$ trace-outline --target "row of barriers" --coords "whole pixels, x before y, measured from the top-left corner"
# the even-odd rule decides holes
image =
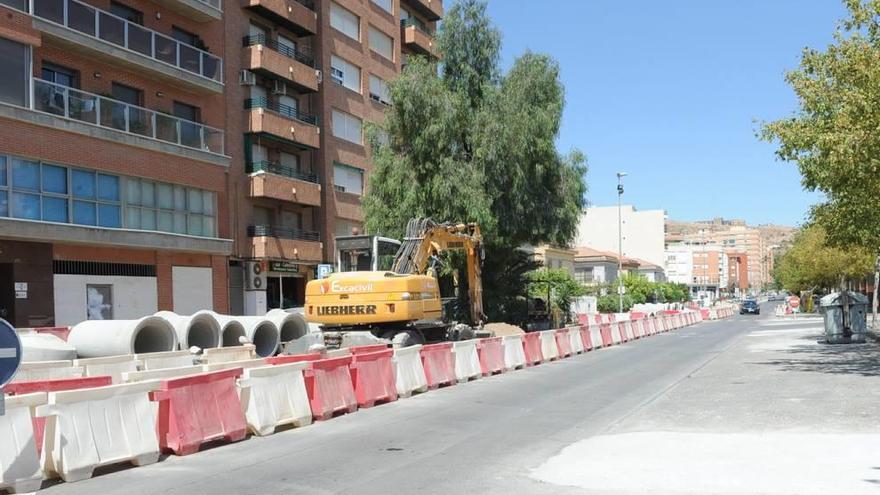
[[[125,462],[138,466],[157,462],[163,452],[184,456],[196,453],[208,442],[237,442],[247,438],[248,433],[259,436],[272,435],[281,427],[298,427],[432,390],[546,363],[604,347],[621,344],[704,321],[702,312],[688,311],[616,322],[594,323],[518,335],[433,344],[394,349],[379,345],[354,347],[338,351],[257,358],[241,348],[220,348],[209,351],[197,365],[167,354],[165,362],[141,357],[133,369],[104,368],[108,373],[75,377],[48,375],[43,378],[18,381],[4,387],[7,411],[0,421],[0,488],[16,492],[37,491],[44,479],[58,478],[70,482],[90,478],[98,467]]]
[[[719,307],[715,308],[701,308],[700,312],[704,320],[715,320],[722,319],[730,317],[734,315],[736,310],[732,307]]]

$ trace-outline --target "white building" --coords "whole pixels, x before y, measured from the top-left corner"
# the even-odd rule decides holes
[[[623,245],[623,253],[624,257],[641,259],[665,268],[665,228],[666,212],[662,210],[651,210],[639,211],[631,205],[623,205],[621,209]],[[594,249],[619,253],[618,216],[618,206],[608,206],[606,207],[589,207],[581,216],[576,246],[590,246]]]

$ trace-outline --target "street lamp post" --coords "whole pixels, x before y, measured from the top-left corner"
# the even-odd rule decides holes
[[[624,290],[622,274],[622,209],[621,205],[622,195],[624,191],[622,180],[628,173],[623,172],[617,172],[618,186],[617,184],[618,202],[618,232],[619,236],[618,281],[619,312],[623,314],[623,300]]]

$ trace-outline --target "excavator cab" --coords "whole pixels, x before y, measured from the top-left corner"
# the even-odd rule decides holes
[[[387,271],[391,269],[395,255],[400,247],[401,242],[397,240],[380,236],[362,235],[350,235],[346,236],[336,236],[337,261],[336,272],[373,271]]]

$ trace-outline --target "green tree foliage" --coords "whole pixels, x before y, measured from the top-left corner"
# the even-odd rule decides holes
[[[873,269],[873,256],[867,248],[854,246],[841,247],[828,244],[826,233],[821,226],[812,226],[803,229],[797,233],[791,246],[776,262],[773,274],[778,284],[792,293],[815,290],[837,288],[842,280],[859,280],[870,274]]]
[[[551,295],[551,305],[565,315],[570,313],[572,301],[576,298],[586,294],[586,289],[575,280],[568,270],[560,269],[540,269],[529,273],[529,277],[530,296],[545,299],[548,293],[548,288]]]
[[[568,244],[576,233],[579,215],[586,204],[585,157],[577,150],[563,156],[555,147],[564,104],[564,90],[559,80],[559,65],[548,56],[528,52],[515,61],[509,73],[502,75],[498,66],[501,34],[490,23],[483,0],[462,0],[449,7],[438,35],[438,46],[442,54],[441,68],[418,56],[410,57],[402,74],[389,84],[392,105],[386,112],[384,125],[368,129],[375,167],[363,202],[368,232],[400,238],[408,219],[417,216],[431,217],[439,221],[478,222],[484,232],[486,260],[483,272],[486,314],[493,319],[507,319],[518,298],[526,296],[526,274],[535,268],[514,251],[523,244]]]
[[[608,294],[603,296],[599,296],[597,299],[597,311],[601,313],[617,313],[619,310],[619,296],[616,294]],[[623,300],[623,311],[628,313],[634,304],[635,304],[632,297],[628,295],[624,295]]]
[[[811,209],[811,219],[825,229],[828,241],[838,245],[856,244],[868,247],[877,252],[880,247],[880,223],[871,218],[880,207],[880,114],[877,109],[880,98],[880,0],[845,0],[850,15],[838,25],[833,42],[823,51],[808,48],[803,51],[799,68],[786,74],[786,78],[798,97],[801,108],[793,116],[764,124],[761,135],[764,140],[778,142],[777,157],[796,163],[802,176],[805,189],[823,192],[827,200]]]

